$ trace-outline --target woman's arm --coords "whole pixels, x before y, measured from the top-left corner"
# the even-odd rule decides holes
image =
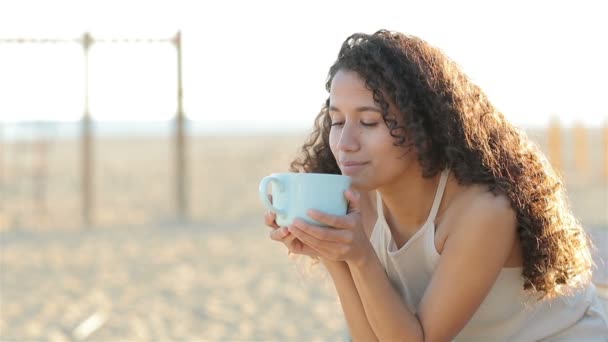
[[[448,341],[453,339],[464,327],[479,307],[496,280],[499,273],[506,261],[516,239],[516,217],[507,200],[496,197],[483,197],[471,205],[465,212],[461,214],[445,244],[438,265],[418,307],[418,311],[415,315],[406,308],[386,277],[385,273],[377,258],[365,258],[358,262],[348,262],[349,267],[371,327],[380,340],[437,341]]]
[[[339,297],[340,301],[349,329],[353,341],[376,341],[378,340],[371,327],[368,321],[360,298],[352,278],[351,273],[346,263],[342,261],[332,261],[323,259],[322,261],[330,274]]]
[[[376,255],[370,242],[370,237],[373,230],[373,223],[371,224],[370,208],[373,203],[365,193],[362,195],[348,190],[345,195],[349,203],[349,212],[347,216],[334,216],[315,211],[309,212],[310,217],[331,227],[327,228],[309,224],[302,220],[296,219],[288,231],[304,245],[314,250],[325,261],[330,261],[330,265],[344,265],[329,269],[342,302],[344,312],[353,336],[357,336],[352,327],[362,323],[374,338],[383,341],[405,340],[410,341],[421,340],[419,323],[410,321],[416,319],[408,310],[397,293],[388,280],[387,276]],[[363,264],[356,262],[351,264],[350,260],[365,260],[370,262]],[[368,336],[366,331],[363,336]]]
[[[335,235],[338,228],[329,228],[314,226],[300,220],[296,220],[289,230],[295,238],[309,248],[314,249],[324,259],[331,260],[335,263],[343,262],[348,269],[332,268],[330,271],[343,305],[344,313],[351,328],[358,322],[365,322],[378,340],[383,341],[423,341],[423,336],[421,327],[415,316],[408,310],[389,281],[368,239],[368,245],[365,258],[355,258],[356,262],[342,261],[341,255],[346,249],[329,236]],[[343,227],[347,224],[341,225],[335,221],[333,227]],[[314,219],[320,220],[322,216],[315,215]]]
[[[378,337],[380,341],[424,341],[424,336],[421,325],[416,316],[409,311],[402,299],[389,281],[387,277],[384,269],[377,258],[369,258],[362,262],[355,264],[348,264],[355,285],[361,301],[368,321],[373,330]]]
[[[346,262],[342,261],[332,261],[324,258],[320,258],[330,274],[339,297],[340,301],[349,329],[353,341],[378,341],[367,320],[360,298],[358,294]],[[276,214],[268,211],[265,215],[265,224],[272,229],[269,236],[274,240],[284,243],[288,250],[297,254],[307,255],[313,257],[319,257],[318,252],[310,247],[303,244],[298,240],[284,228],[279,227],[275,221]]]
[[[299,220],[289,229],[302,243],[315,249],[322,258],[346,261],[369,324],[379,340],[384,341],[448,341],[454,338],[466,325],[492,287],[516,240],[516,216],[505,197],[484,194],[471,202],[466,209],[459,212],[458,218],[451,219],[450,233],[446,241],[437,267],[415,314],[409,311],[387,277],[368,239],[362,236],[360,221],[356,215],[334,216],[311,211],[312,218],[334,228],[318,227]]]
[[[321,260],[330,274],[339,297],[343,312],[347,322],[351,336],[353,341],[376,341],[378,340],[368,321],[359,295],[356,288],[349,268],[346,262],[342,261],[333,261],[323,258]],[[359,206],[366,236],[369,239],[377,218],[374,199],[376,195],[375,191],[370,192],[362,192],[360,197]]]

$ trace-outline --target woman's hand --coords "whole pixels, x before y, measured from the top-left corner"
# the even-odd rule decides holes
[[[363,229],[359,207],[360,194],[352,189],[345,192],[345,197],[348,202],[348,211],[346,216],[337,216],[324,213],[314,210],[309,210],[308,214],[311,218],[328,226],[324,227],[318,226],[308,223],[301,219],[296,219],[293,224],[288,227],[288,232],[295,237],[297,241],[303,245],[302,249],[315,251],[320,258],[335,261],[343,261],[356,264],[366,261],[374,252],[372,247]]]
[[[287,227],[281,227],[277,225],[276,220],[276,213],[269,211],[267,211],[264,216],[265,224],[272,229],[270,233],[270,239],[281,242],[287,247],[289,253],[299,254],[306,255],[313,257],[319,257],[318,253],[309,247],[305,245],[292,234],[289,232]]]

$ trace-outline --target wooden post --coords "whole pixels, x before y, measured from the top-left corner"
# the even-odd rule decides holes
[[[585,180],[589,173],[589,152],[588,135],[586,130],[584,126],[578,121],[573,127],[574,147],[574,154],[575,168],[577,175],[581,180]]]
[[[186,154],[185,119],[183,108],[182,65],[182,56],[181,31],[178,31],[173,41],[177,49],[177,110],[175,122],[175,151],[176,155],[175,176],[175,191],[177,210],[177,217],[182,222],[188,220],[188,205],[186,189],[187,165]]]
[[[0,189],[3,188],[4,174],[4,146],[3,131],[4,127],[2,122],[0,122]],[[0,196],[0,204],[2,200],[2,196]]]
[[[3,131],[4,127],[2,122],[0,120],[0,190],[4,190],[4,156],[5,150],[3,135]],[[3,205],[3,200],[4,202],[3,196],[0,196],[0,232],[3,231],[4,220],[3,215],[4,210]]]
[[[82,121],[82,149],[81,153],[82,173],[82,209],[83,221],[86,226],[90,226],[93,222],[93,166],[92,168],[93,160],[92,122],[89,107],[89,99],[88,95],[89,89],[89,49],[93,42],[91,35],[87,31],[82,38],[82,43],[84,51],[84,104],[84,111]]]
[[[603,161],[603,178],[605,182],[608,182],[608,118],[604,123],[602,133],[603,147],[602,149],[603,153],[602,157]]]
[[[555,171],[561,176],[563,171],[562,154],[562,145],[561,126],[558,118],[554,118],[549,125],[547,134],[548,140],[548,149],[549,159]]]
[[[49,142],[46,138],[46,131],[41,134],[36,134],[36,139],[33,143],[34,147],[33,166],[33,171],[32,175],[33,179],[34,201],[36,205],[36,213],[39,215],[43,215],[47,214],[47,191],[48,169],[48,152]],[[39,133],[45,129],[45,126],[43,122],[39,122],[38,125],[39,129]]]

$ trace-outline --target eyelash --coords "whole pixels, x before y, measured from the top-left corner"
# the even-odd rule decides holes
[[[361,122],[362,125],[366,127],[373,127],[378,125],[378,122],[370,123]],[[331,123],[331,126],[340,126],[344,124],[344,122],[334,122],[336,123]]]

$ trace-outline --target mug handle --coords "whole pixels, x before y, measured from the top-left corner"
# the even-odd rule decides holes
[[[280,192],[285,191],[285,187],[278,177],[272,176],[266,176],[261,181],[258,189],[260,198],[263,204],[267,209],[280,215],[285,215],[285,209],[281,209],[276,207],[272,204],[268,198],[267,192],[268,184],[271,182],[278,186]]]

